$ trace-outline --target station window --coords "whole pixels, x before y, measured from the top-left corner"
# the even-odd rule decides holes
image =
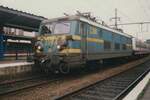
[[[110,50],[111,48],[111,42],[107,41],[104,41],[104,49],[106,50]]]
[[[120,50],[120,44],[119,43],[115,43],[115,50]]]

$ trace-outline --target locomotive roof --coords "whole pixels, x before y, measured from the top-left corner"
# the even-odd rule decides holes
[[[82,21],[94,26],[99,27],[106,30],[116,33],[121,34],[119,35],[123,35],[127,37],[132,38],[132,36],[126,33],[121,32],[117,30],[111,28],[107,26],[105,26],[93,21],[82,16],[74,15],[70,16],[67,16],[55,18],[50,19],[46,20],[45,20],[41,23],[46,23],[60,21],[74,20],[77,20]]]

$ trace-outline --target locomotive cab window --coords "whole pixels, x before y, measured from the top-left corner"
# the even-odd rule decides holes
[[[43,34],[66,34],[70,33],[71,22],[67,21],[68,22],[64,21],[64,23],[62,20],[61,22],[57,22],[45,23],[42,25],[41,25],[40,29],[40,33]]]
[[[61,34],[66,33],[70,33],[70,22],[59,22],[61,23],[56,23],[54,27],[54,34]]]
[[[45,24],[47,25],[42,25],[40,28],[40,33],[43,34],[51,34],[52,32],[52,24]]]

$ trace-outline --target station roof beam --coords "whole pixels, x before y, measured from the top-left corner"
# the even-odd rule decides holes
[[[46,20],[44,19],[48,19],[47,18],[40,16],[39,16],[32,14],[16,10],[6,7],[2,6],[0,6],[0,23],[2,26],[6,26],[11,27],[22,29],[29,31],[38,31],[39,26],[41,21]]]

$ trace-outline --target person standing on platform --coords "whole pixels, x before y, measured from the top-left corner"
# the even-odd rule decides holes
[[[3,35],[4,33],[3,28],[0,24],[0,60],[3,58],[4,54],[4,46],[3,42],[4,38]]]

